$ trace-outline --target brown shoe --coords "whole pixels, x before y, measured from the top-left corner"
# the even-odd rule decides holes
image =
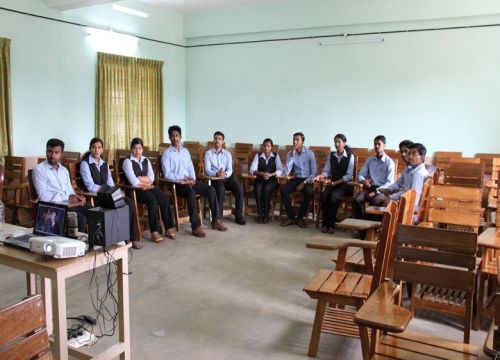
[[[163,241],[164,241],[163,237],[157,232],[156,231],[151,234],[151,241],[153,241],[157,243],[159,243]]]
[[[303,219],[297,219],[296,222],[299,227],[303,228],[307,228],[308,225],[307,220]]]
[[[287,220],[281,223],[280,225],[283,226],[288,226],[296,224],[294,223],[296,222],[292,219],[287,219]]]
[[[192,230],[192,234],[196,237],[200,237],[201,238],[205,237],[206,234],[205,233],[202,229],[201,226],[198,226],[198,227]]]
[[[219,231],[226,231],[227,229],[227,228],[222,222],[222,220],[218,219],[216,219],[212,224],[212,228]]]
[[[174,231],[170,229],[168,231],[167,229],[165,236],[170,239],[174,240],[176,239],[176,235]]]

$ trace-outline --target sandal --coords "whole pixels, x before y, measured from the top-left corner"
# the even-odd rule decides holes
[[[132,248],[137,249],[141,249],[143,246],[144,245],[140,242],[142,241],[132,241]]]
[[[174,240],[176,239],[176,235],[175,232],[170,229],[168,231],[167,229],[165,236],[170,239]]]
[[[158,243],[162,242],[164,240],[162,236],[157,232],[153,232],[151,235],[151,241]]]
[[[334,234],[335,232],[335,228],[328,228],[328,234]]]
[[[322,232],[320,233],[327,233],[329,229],[325,226],[322,226],[320,231]]]

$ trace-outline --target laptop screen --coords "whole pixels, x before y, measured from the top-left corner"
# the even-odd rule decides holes
[[[67,208],[65,205],[61,205],[43,202],[39,201],[37,204],[37,210],[36,214],[35,221],[34,233],[40,235],[49,235],[64,236],[66,214]]]

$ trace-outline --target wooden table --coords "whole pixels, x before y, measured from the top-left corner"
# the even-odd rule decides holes
[[[129,287],[128,282],[128,254],[130,244],[125,246],[114,246],[108,250],[116,261],[117,267],[116,271],[118,288],[119,327],[118,332],[119,336],[118,343],[99,354],[95,355],[85,350],[73,348],[67,345],[66,285],[66,279],[89,270],[108,264],[111,259],[108,255],[101,251],[89,251],[82,257],[67,259],[52,259],[14,247],[6,246],[0,246],[0,264],[40,276],[42,285],[42,291],[45,301],[48,334],[53,334],[54,345],[53,350],[54,359],[68,360],[68,354],[79,359],[112,359],[120,355],[120,359],[130,359]],[[29,232],[29,229],[19,227],[4,223],[4,232]]]

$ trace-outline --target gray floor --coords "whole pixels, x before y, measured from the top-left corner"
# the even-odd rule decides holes
[[[305,244],[309,237],[320,233],[311,223],[307,230],[295,226],[283,228],[276,224],[256,225],[251,218],[246,226],[240,226],[227,219],[229,231],[222,233],[207,229],[206,239],[197,239],[189,234],[189,226],[185,224],[176,240],[158,244],[146,241],[143,249],[132,252],[130,283],[132,359],[306,359],[316,303],[302,291],[304,284],[321,268],[331,268],[334,252],[306,249]],[[433,315],[429,312],[419,312],[411,327],[420,331],[431,332],[459,342],[463,336],[459,319]],[[359,340],[322,334],[317,359],[362,359]],[[68,314],[74,316],[84,313],[95,315],[90,304],[89,288],[90,272],[68,281]],[[24,274],[2,266],[0,270],[0,308],[16,302],[24,295],[23,283]],[[481,347],[485,337],[485,331],[472,331],[472,343]],[[97,347],[110,343],[110,338],[104,338]],[[97,273],[102,284],[105,276],[102,270]]]

